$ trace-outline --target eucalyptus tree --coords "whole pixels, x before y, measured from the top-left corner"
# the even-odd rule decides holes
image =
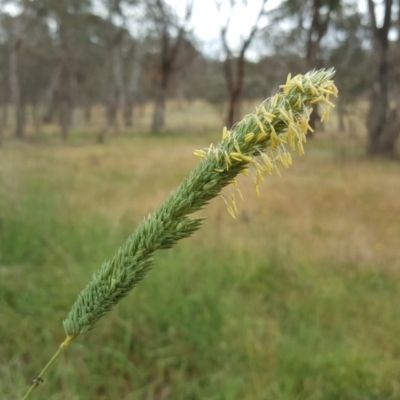
[[[13,5],[16,11],[12,14],[4,12],[1,14],[3,31],[5,33],[8,47],[8,77],[11,101],[15,115],[15,125],[14,136],[22,139],[25,135],[25,119],[24,106],[22,97],[22,93],[20,71],[21,52],[28,33],[32,28],[42,7],[32,7],[30,0],[20,0],[16,1],[2,0],[0,4],[3,7]]]
[[[293,43],[297,43],[300,55],[304,58],[304,66],[303,70],[309,70],[315,68],[320,68],[324,66],[324,59],[322,55],[323,45],[323,41],[327,36],[334,20],[342,17],[342,11],[350,5],[353,1],[339,0],[283,0],[281,7],[279,7],[276,14],[278,19],[289,19],[293,24],[291,39]],[[315,130],[315,125],[318,115],[315,111],[310,118],[310,126]],[[313,132],[311,131],[308,136],[312,137]]]
[[[391,102],[390,95],[391,87],[398,91],[398,87],[393,79],[394,66],[390,59],[390,48],[399,47],[399,43],[390,43],[389,34],[392,27],[394,27],[393,21],[394,17],[394,4],[393,0],[383,0],[383,20],[381,24],[378,23],[379,15],[376,2],[372,0],[368,0],[368,7],[370,27],[372,34],[372,48],[374,69],[374,73],[371,87],[370,108],[367,120],[368,139],[367,152],[370,156],[379,155],[393,158],[395,150],[395,145],[400,132],[400,118],[398,112],[398,106],[399,102],[398,95],[394,98],[395,102]]]
[[[106,86],[106,123],[103,129],[99,132],[98,141],[103,143],[105,136],[112,131],[117,134],[119,132],[118,115],[118,109],[124,105],[123,79],[121,47],[125,31],[124,17],[122,9],[122,0],[105,0],[104,2],[107,12],[107,16],[103,24],[105,28],[105,40],[106,46],[104,56]]]
[[[148,14],[154,24],[159,40],[159,53],[160,57],[158,62],[157,85],[156,95],[152,125],[152,133],[158,133],[165,123],[165,108],[168,91],[172,76],[177,67],[177,61],[180,53],[188,36],[188,29],[192,14],[193,8],[193,0],[187,0],[183,18],[179,18],[175,11],[163,0],[147,0]]]
[[[54,34],[55,52],[57,60],[57,64],[56,71],[58,72],[56,98],[58,109],[58,115],[61,131],[61,136],[63,141],[67,141],[73,117],[73,111],[76,104],[77,77],[76,74],[76,57],[81,41],[80,33],[82,27],[86,22],[86,15],[91,9],[91,0],[39,0],[45,12],[45,17],[51,25]]]
[[[328,64],[335,66],[337,79],[341,82],[340,98],[336,100],[337,105],[338,127],[340,132],[346,132],[346,120],[348,119],[348,128],[350,135],[355,133],[350,131],[352,130],[351,122],[355,111],[360,111],[356,104],[368,94],[370,83],[370,72],[371,68],[369,42],[369,30],[364,21],[365,17],[363,13],[358,10],[357,4],[355,1],[352,7],[346,7],[346,11],[342,13],[342,18],[335,19],[334,24],[334,31],[330,39],[332,43],[324,48],[323,52]]]
[[[49,83],[49,78],[52,74],[57,62],[54,52],[54,45],[51,31],[49,26],[44,19],[38,18],[30,30],[24,42],[23,50],[21,55],[19,72],[20,76],[22,102],[28,112],[29,109],[30,113],[26,112],[27,128],[27,134],[33,133],[36,139],[40,133],[42,124],[42,105]]]
[[[47,82],[42,80],[41,87],[47,87],[47,96],[40,94],[41,98],[47,97],[49,105],[46,121],[51,120],[56,113],[60,124],[63,141],[67,139],[76,98],[76,64],[75,55],[79,52],[81,28],[86,24],[85,17],[91,9],[91,0],[3,0],[3,5],[11,4],[18,11],[17,15],[7,17],[13,21],[9,39],[9,63],[10,91],[17,118],[15,135],[19,137],[23,136],[24,115],[23,101],[23,90],[21,86],[21,74],[29,75],[28,85],[30,89],[40,80],[36,78],[43,75],[41,72],[51,66],[51,71],[47,71]],[[21,65],[21,52],[24,56],[25,65]],[[31,94],[28,88],[24,88],[26,93]],[[37,36],[36,44],[32,39]],[[37,95],[35,99],[29,100],[37,102]],[[36,67],[32,70],[32,63]]]
[[[135,40],[131,38],[127,53],[125,59],[125,77],[124,75],[125,82],[124,86],[125,90],[125,96],[124,113],[123,113],[125,125],[131,128],[134,124],[133,110],[135,105],[139,103],[139,99],[140,79],[142,75],[142,60],[144,53],[144,48],[143,43],[139,40]]]
[[[141,1],[134,0],[102,0],[106,10],[106,14],[101,24],[103,26],[102,39],[105,44],[104,60],[106,89],[105,87],[106,117],[106,121],[104,127],[99,133],[98,138],[98,142],[103,142],[107,134],[111,132],[118,133],[120,129],[119,117],[119,112],[122,111],[126,126],[132,126],[133,122],[133,107],[135,99],[138,97],[139,81],[141,74],[141,66],[142,50],[140,44],[140,40],[134,37],[134,32],[139,24],[139,22],[143,17],[145,8]]]
[[[260,21],[265,13],[265,7],[268,0],[262,0],[260,6],[259,10],[249,31],[241,40],[236,49],[229,43],[228,36],[228,31],[230,27],[231,17],[238,2],[233,0],[228,1],[216,0],[216,5],[219,13],[222,14],[223,5],[228,5],[227,17],[220,27],[220,34],[223,50],[223,68],[228,94],[228,109],[226,119],[227,126],[231,127],[238,118],[240,96],[242,92],[245,75],[245,60],[246,53],[260,28]],[[247,7],[247,1],[243,1],[243,5]]]

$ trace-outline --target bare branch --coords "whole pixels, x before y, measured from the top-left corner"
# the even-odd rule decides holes
[[[265,10],[264,10],[267,0],[263,0],[260,10],[257,16],[257,18],[250,33],[248,37],[243,43],[242,47],[241,52],[243,56],[250,44],[259,28],[259,22],[261,18],[264,14]]]
[[[191,18],[192,12],[193,10],[194,0],[188,0],[187,3],[186,10],[186,14],[184,19],[185,23],[188,23]]]
[[[259,28],[259,24],[261,17],[266,14],[265,7],[267,0],[262,0],[261,7],[254,24],[247,38],[243,39],[239,51],[239,55],[235,58],[228,43],[227,34],[233,11],[236,2],[231,0],[229,12],[224,24],[221,24],[220,29],[220,35],[222,44],[225,54],[225,59],[223,63],[223,68],[229,96],[228,105],[227,122],[227,126],[232,126],[234,120],[237,116],[240,98],[244,81],[245,71],[245,54]],[[219,14],[222,12],[222,0],[214,0]],[[248,1],[242,0],[242,4],[246,6]]]
[[[373,0],[368,0],[368,7],[371,21],[371,25],[374,32],[375,33],[376,33],[378,29],[377,24],[375,10],[375,4]]]
[[[173,62],[176,58],[180,47],[184,37],[187,30],[186,28],[191,18],[194,3],[193,0],[188,0],[186,10],[186,14],[184,20],[180,26],[179,25],[178,35],[174,45],[171,50],[170,57],[171,62]]]
[[[388,33],[391,25],[391,17],[393,0],[385,0],[385,6],[384,21],[382,26],[382,30],[384,35],[387,36]]]
[[[375,6],[375,2],[372,0],[368,0],[368,7],[371,21],[371,25],[374,35],[375,39],[381,41],[387,41],[388,32],[391,26],[392,20],[392,10],[393,0],[384,0],[385,6],[383,23],[381,27],[378,27],[377,22]]]
[[[226,23],[225,24],[220,26],[220,35],[224,50],[226,52],[227,58],[231,58],[232,56],[232,52],[230,48],[229,47],[227,39],[227,31],[228,31],[235,2],[236,1],[232,0],[230,2],[230,11],[226,19]],[[215,2],[219,15],[221,12],[221,8],[222,2],[217,0],[215,0]]]

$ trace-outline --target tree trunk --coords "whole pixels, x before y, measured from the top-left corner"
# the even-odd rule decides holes
[[[51,82],[49,88],[46,90],[44,98],[47,109],[44,111],[42,119],[44,124],[48,124],[53,122],[56,116],[58,110],[59,104],[59,93],[58,93],[60,74],[60,68],[59,64],[54,71],[51,78]]]
[[[106,60],[106,72],[108,84],[107,102],[106,109],[106,115],[104,127],[100,130],[97,136],[97,143],[103,143],[108,135],[112,132],[116,135],[119,133],[118,114],[118,108],[119,98],[118,85],[115,80],[116,75],[115,74],[116,41],[114,40],[110,43]]]
[[[184,39],[186,34],[186,29],[192,14],[194,1],[189,1],[186,5],[186,12],[182,23],[176,24],[175,18],[167,10],[163,1],[157,0],[154,5],[154,7],[150,7],[150,13],[153,17],[159,31],[161,34],[160,40],[161,47],[160,74],[161,76],[158,89],[158,95],[155,101],[155,105],[152,124],[152,133],[158,133],[164,127],[165,121],[165,107],[171,75],[176,72],[177,66],[177,58],[181,50],[184,43]],[[177,34],[172,36],[171,30],[177,28]]]
[[[320,51],[320,47],[321,41],[326,34],[330,21],[330,14],[334,5],[334,1],[329,5],[326,16],[322,16],[321,11],[325,5],[323,1],[319,0],[314,0],[312,7],[313,8],[311,25],[308,31],[306,47],[306,56],[307,70],[317,69],[322,67],[321,62],[318,58]],[[311,128],[307,135],[311,140],[314,136],[314,134],[320,116],[317,109],[314,109],[310,116],[309,125]],[[323,124],[320,129],[323,129]]]
[[[103,135],[103,139],[110,134],[110,132],[114,133],[117,136],[119,132],[118,115],[118,96],[119,98],[118,86],[116,85],[114,71],[115,67],[112,54],[116,51],[112,47],[110,50],[111,56],[108,62],[109,88],[109,92],[107,100],[106,120],[106,124]]]
[[[128,127],[132,127],[133,125],[134,120],[133,115],[133,106],[134,108],[133,102],[131,99],[127,99],[124,110],[124,116],[125,126]]]
[[[105,141],[106,138],[112,131],[115,135],[119,133],[118,117],[118,89],[115,83],[113,71],[113,63],[111,55],[106,61],[106,67],[108,82],[108,94],[106,108],[106,113],[105,124],[103,128],[99,131],[97,138],[97,142],[101,144]],[[109,54],[111,54],[113,50],[111,47],[109,50]]]
[[[134,123],[133,116],[133,111],[137,98],[139,90],[139,85],[141,73],[141,67],[140,63],[142,56],[142,46],[138,43],[136,43],[131,63],[130,70],[130,77],[126,92],[125,99],[124,116],[125,126],[132,127]]]
[[[69,132],[72,120],[72,103],[70,91],[70,80],[69,73],[67,70],[68,66],[65,66],[61,74],[60,79],[60,101],[59,116],[59,120],[61,131],[61,137],[64,142],[68,140]]]
[[[98,133],[96,139],[98,144],[103,144],[105,140],[105,138],[107,131],[106,133],[106,128],[102,128]]]
[[[72,110],[73,106],[72,93],[72,60],[67,37],[66,29],[61,20],[59,26],[60,52],[60,60],[61,68],[59,80],[59,102],[60,100],[59,119],[62,139],[65,143],[68,139],[70,127],[72,123]]]
[[[226,126],[227,126],[229,130],[238,119],[239,111],[240,91],[236,89],[236,90],[231,91],[229,94],[228,109],[226,121]]]
[[[384,131],[387,121],[388,97],[388,88],[387,75],[388,63],[387,46],[377,43],[375,46],[376,59],[378,63],[377,72],[374,79],[371,93],[370,110],[368,120],[368,144],[367,151],[369,155],[376,155],[382,153],[381,144],[381,137]]]
[[[8,106],[7,101],[3,87],[0,88],[1,92],[0,96],[1,104],[0,125],[0,147],[3,143],[4,139],[5,131],[7,127],[8,110]]]
[[[164,127],[165,123],[165,112],[166,94],[165,90],[161,90],[159,94],[156,99],[155,104],[153,116],[152,127],[152,133],[156,134],[160,132],[160,130]]]
[[[92,105],[90,101],[88,101],[85,103],[84,112],[84,120],[86,125],[90,125],[92,120]]]
[[[68,140],[70,124],[69,123],[69,118],[68,114],[69,112],[68,105],[66,101],[62,101],[60,108],[60,114],[59,119],[61,131],[61,137],[64,143]]]
[[[108,50],[105,62],[105,66],[106,78],[108,83],[106,103],[105,118],[105,124],[103,128],[99,132],[97,138],[97,143],[104,143],[106,136],[108,136],[113,125],[115,120],[115,110],[114,103],[115,105],[114,94],[114,89],[112,69],[111,52],[111,47],[109,47]]]
[[[166,102],[170,72],[168,69],[163,71],[162,81],[160,87],[159,93],[156,99],[155,104],[152,125],[152,133],[156,134],[160,132],[160,130],[164,127],[165,123],[165,114]]]
[[[223,69],[229,97],[228,104],[228,110],[226,120],[227,127],[230,129],[238,118],[239,116],[239,103],[242,90],[245,73],[245,55],[259,28],[258,26],[260,19],[265,12],[264,8],[267,0],[263,0],[256,20],[247,38],[242,40],[242,41],[238,57],[233,57],[233,53],[227,41],[227,36],[229,21],[229,17],[225,26],[221,26],[220,35],[225,55],[225,59],[223,63]],[[221,2],[217,2],[218,11],[221,12]],[[230,1],[231,11],[235,4],[235,1]]]
[[[2,125],[4,130],[6,130],[8,126],[9,114],[9,106],[7,102],[8,101],[4,101],[2,105],[1,116]]]
[[[40,106],[39,104],[36,100],[32,105],[31,107],[32,117],[34,129],[34,136],[35,138],[39,138],[41,131],[41,125]]]
[[[102,132],[98,137],[98,142],[102,143],[111,130],[115,135],[119,134],[118,111],[120,107],[124,105],[123,84],[123,79],[121,47],[123,36],[123,29],[118,29],[110,40],[106,62],[106,70],[108,85],[107,110],[106,125],[101,131]]]
[[[4,138],[4,125],[3,118],[0,118],[0,147],[2,147]]]
[[[61,131],[61,136],[63,141],[65,142],[68,140],[69,132],[72,120],[72,102],[70,90],[70,78],[69,67],[66,60],[64,60],[64,64],[60,76],[60,97],[59,116],[59,120]]]
[[[368,135],[367,154],[371,156],[381,155],[387,157],[392,157],[394,154],[396,141],[399,134],[400,121],[395,108],[390,110],[389,97],[388,72],[388,66],[389,41],[388,37],[391,20],[391,16],[392,0],[385,0],[385,17],[384,24],[380,29],[376,25],[376,20],[373,2],[369,2],[370,12],[374,33],[374,59],[378,62],[371,93],[370,108],[367,121],[368,127]]]
[[[397,112],[397,108],[390,109],[387,92],[385,94],[385,82],[383,82],[384,78],[380,77],[381,81],[378,83],[377,79],[375,80],[371,98],[371,103],[368,121],[368,137],[367,154],[371,156],[382,156],[390,158],[394,157],[396,141],[399,136],[400,120]]]
[[[125,103],[124,88],[123,67],[121,50],[122,35],[122,31],[116,39],[112,51],[112,69],[115,92],[114,104],[113,107],[115,108],[114,115],[115,113],[114,122],[114,133],[119,135],[120,129],[118,118],[118,111],[124,108]]]
[[[109,101],[107,111],[107,128],[106,132],[108,133],[112,131],[115,135],[119,134],[118,114],[118,108],[117,99],[118,95],[115,90],[110,94]]]
[[[225,62],[226,64],[224,69],[226,78],[229,96],[228,107],[227,120],[226,118],[227,127],[230,129],[233,125],[239,118],[240,104],[240,96],[242,91],[245,73],[245,49],[242,49],[241,53],[236,60],[228,59]],[[236,62],[235,74],[233,73],[234,69],[231,64]]]
[[[21,97],[19,75],[19,62],[20,50],[22,43],[21,39],[14,39],[11,44],[9,62],[10,86],[11,98],[15,113],[16,123],[14,134],[14,136],[20,139],[24,138],[24,114]]]

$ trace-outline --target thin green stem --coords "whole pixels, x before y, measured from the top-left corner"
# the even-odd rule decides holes
[[[60,346],[56,352],[36,378],[35,377],[31,386],[25,395],[22,400],[26,400],[34,389],[41,383],[43,382],[43,377],[49,368],[58,357],[63,351],[66,347],[68,347],[71,342],[76,336],[70,336],[72,335],[68,336]]]

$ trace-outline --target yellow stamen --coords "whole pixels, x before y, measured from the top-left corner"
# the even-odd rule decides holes
[[[277,105],[281,96],[278,93],[274,95],[271,101],[272,107],[275,107],[273,108],[277,107]]]
[[[236,187],[236,189],[238,193],[241,200],[244,201],[244,199],[242,193],[239,188]]]
[[[328,106],[333,108],[336,106],[326,98],[324,96],[320,96],[310,101],[310,104],[320,103],[324,103],[328,105]]]
[[[322,122],[329,120],[330,110],[329,106],[323,113],[320,120]]]
[[[227,209],[230,215],[235,219],[236,219],[236,216],[231,206],[227,207]]]
[[[255,135],[254,133],[249,133],[245,135],[245,142],[248,143],[252,141]]]
[[[266,111],[263,114],[263,115],[267,122],[272,122],[276,117],[275,115]]]
[[[304,89],[302,84],[301,81],[301,75],[297,75],[297,76],[293,78],[293,82],[297,88],[299,88],[300,91],[304,93]]]
[[[229,169],[232,164],[229,156],[227,152],[225,150],[224,155],[224,156],[226,164],[226,169],[229,170]]]
[[[202,158],[206,157],[207,153],[203,150],[196,150],[192,153],[195,155],[201,158]]]
[[[257,135],[257,140],[256,138],[257,143],[260,143],[264,141],[268,138],[268,136],[265,132],[261,132],[261,133]]]
[[[242,154],[240,147],[237,140],[235,138],[234,142],[234,146],[238,153],[241,154]]]
[[[302,104],[302,102],[301,95],[299,94],[297,99],[294,105],[294,108],[300,108]]]
[[[236,216],[238,213],[238,208],[237,210],[236,200],[234,194],[231,194],[230,199],[231,197],[232,207],[232,208]]]
[[[231,137],[231,133],[225,126],[223,129],[222,135],[222,139],[225,140],[229,141]]]

